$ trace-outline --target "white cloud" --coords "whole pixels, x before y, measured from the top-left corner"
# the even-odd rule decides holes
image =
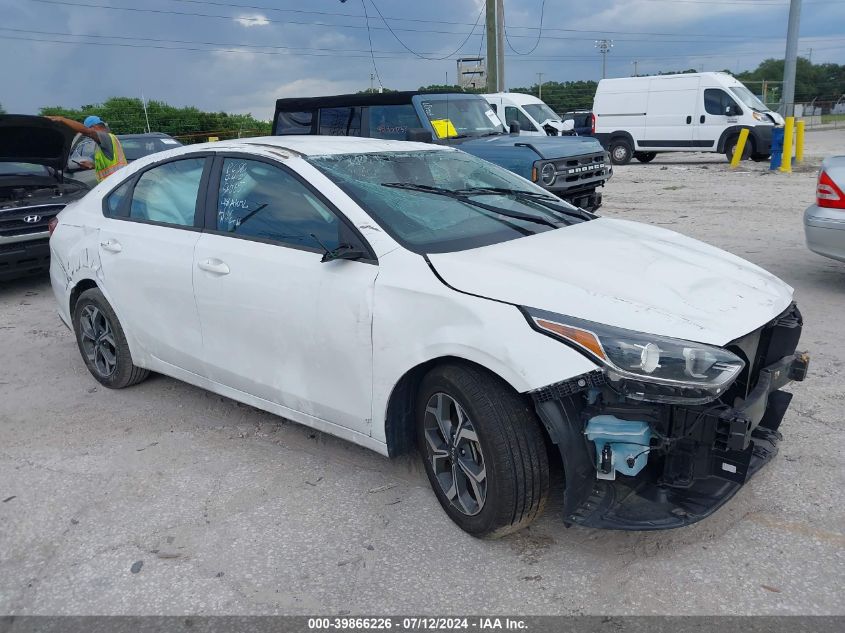
[[[259,14],[255,14],[251,15],[242,15],[234,19],[242,26],[249,28],[259,26],[266,26],[270,24],[269,20],[266,16]]]

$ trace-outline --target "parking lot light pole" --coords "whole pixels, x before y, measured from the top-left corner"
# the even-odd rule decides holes
[[[606,58],[609,51],[613,46],[613,40],[605,39],[595,40],[595,45],[598,49],[602,57],[602,79],[606,78]]]

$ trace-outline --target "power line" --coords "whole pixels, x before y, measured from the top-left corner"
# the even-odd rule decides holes
[[[371,4],[378,14],[389,31],[401,46],[414,55],[419,58],[431,61],[441,61],[451,57],[458,53],[466,44],[474,33],[481,16],[484,12],[483,5],[471,30],[466,37],[454,51],[442,57],[428,57],[417,52],[410,48],[403,42],[389,25],[373,0],[369,0]],[[366,0],[361,0],[364,5],[365,16],[369,28],[369,21],[366,15]]]
[[[617,41],[647,41],[655,43],[652,37],[688,37],[744,41],[769,39],[782,40],[782,36],[762,36],[703,34],[666,33],[563,29],[555,29],[544,26],[543,31],[556,31],[576,33],[597,33],[647,36],[647,39],[613,38]],[[160,14],[237,21],[241,16],[212,14],[137,7],[122,7],[64,0],[29,0],[39,3],[93,9]],[[449,35],[472,35],[472,32],[451,31],[392,27],[391,28],[356,24],[340,24],[314,21],[274,20],[267,18],[268,23],[304,26],[314,26],[334,28],[384,30],[400,32],[444,34]],[[596,36],[565,37],[543,34],[543,39],[567,41],[572,40],[594,40]],[[696,40],[667,40],[663,43],[696,43]],[[511,38],[522,38],[535,39],[534,35],[509,34]],[[474,26],[468,23],[435,22],[439,24]],[[512,27],[511,29],[537,30],[538,27]],[[389,20],[397,20],[400,18],[385,18]],[[826,36],[833,40],[835,36]]]
[[[522,53],[516,50],[511,43],[508,33],[504,14],[503,17],[503,27],[506,40],[509,47],[513,52],[519,55],[529,55],[537,49],[541,41],[543,33],[544,16],[546,0],[542,0],[537,39],[532,48],[526,52]]]
[[[374,72],[381,88],[383,90],[384,87],[379,74],[373,50],[373,46],[371,32],[369,26],[369,19],[367,13],[366,0],[361,0],[364,13],[365,21],[367,28],[367,33],[369,45],[369,50]]]

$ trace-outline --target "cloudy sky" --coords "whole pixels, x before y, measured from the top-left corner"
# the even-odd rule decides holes
[[[482,48],[484,0],[298,0],[144,0],[0,0],[0,101],[8,112],[34,113],[45,105],[77,106],[101,101],[113,95],[139,96],[216,111],[247,112],[270,119],[275,98],[352,92],[369,87],[374,71],[371,46],[379,81],[386,87],[405,90],[456,79],[456,56],[475,56]],[[740,71],[754,68],[763,58],[783,56],[789,0],[545,0],[504,0],[508,30],[506,80],[508,87],[531,85],[542,72],[544,82],[601,78],[601,58],[595,47],[596,38],[614,39],[607,61],[607,76],[631,76],[635,59],[640,73],[691,68]],[[815,61],[845,63],[845,0],[804,0],[799,53]],[[539,42],[540,9],[544,4],[543,32]],[[364,6],[370,18],[367,30]]]

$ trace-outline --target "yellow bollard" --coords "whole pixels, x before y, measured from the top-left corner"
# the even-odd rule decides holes
[[[733,168],[737,167],[742,158],[749,133],[748,128],[743,128],[740,132],[729,167]]]
[[[792,170],[791,166],[793,147],[794,125],[795,121],[794,117],[786,117],[785,122],[784,139],[782,165],[781,163],[780,171],[790,173]]]
[[[799,120],[796,124],[795,158],[797,163],[801,163],[803,160],[805,121]]]

